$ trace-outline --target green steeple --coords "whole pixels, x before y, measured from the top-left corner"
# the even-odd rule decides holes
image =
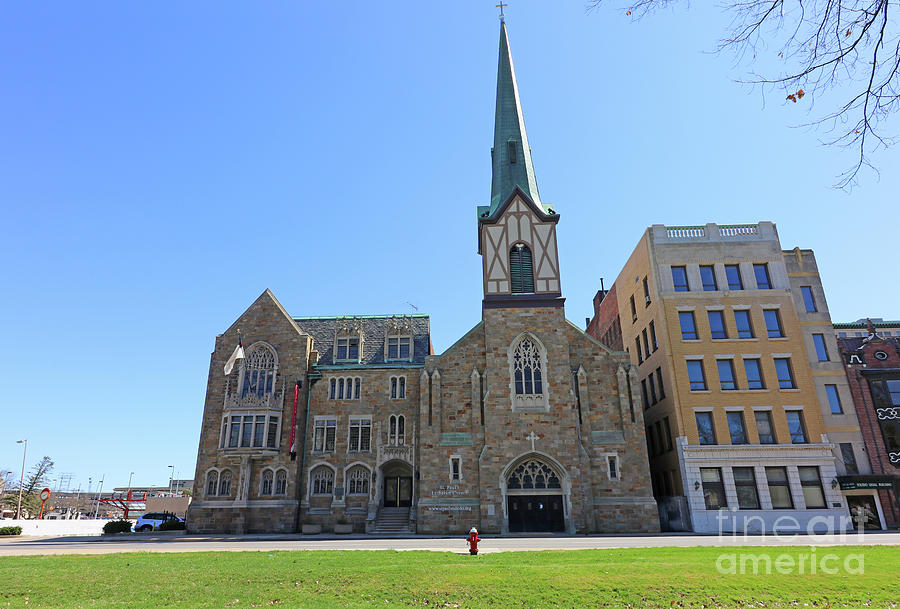
[[[490,212],[493,213],[511,194],[515,186],[519,186],[536,204],[542,208],[538,191],[513,65],[505,22],[501,20],[494,135],[494,142],[492,152],[492,183]]]

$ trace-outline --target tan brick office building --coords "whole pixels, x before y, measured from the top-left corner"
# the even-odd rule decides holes
[[[608,293],[599,293],[587,331],[598,338],[628,349],[638,372],[654,489],[665,528],[711,532],[722,530],[771,530],[779,517],[801,529],[818,516],[838,525],[848,514],[846,500],[837,487],[836,476],[846,471],[841,452],[848,450],[862,469],[867,467],[862,438],[840,359],[814,257],[809,250],[782,251],[774,223],[762,222],[753,225],[653,226],[646,231]]]
[[[475,221],[483,264],[483,319],[441,355],[431,354],[427,316],[291,317],[267,290],[217,341],[211,364],[196,473],[197,493],[187,519],[192,531],[257,531],[332,530],[349,522],[357,532],[463,533],[475,525],[483,532],[658,532],[657,505],[652,497],[636,371],[626,353],[605,347],[566,319],[557,250],[558,212],[539,197],[505,26],[501,25],[490,204],[477,208]],[[222,369],[239,340],[238,329],[248,352],[228,376]],[[289,453],[293,429],[297,455]]]

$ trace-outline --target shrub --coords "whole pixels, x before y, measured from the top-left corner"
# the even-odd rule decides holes
[[[22,527],[18,526],[9,526],[5,527],[0,527],[0,536],[7,535],[21,535],[22,531]]]
[[[160,531],[164,531],[185,530],[186,527],[185,523],[179,520],[167,520],[160,525],[159,528]]]
[[[108,521],[103,527],[103,533],[108,534],[126,532],[131,532],[132,523],[127,520]]]

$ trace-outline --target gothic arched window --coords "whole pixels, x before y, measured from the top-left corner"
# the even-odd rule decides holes
[[[226,470],[221,473],[219,483],[218,495],[223,496],[230,496],[231,492],[231,488],[232,474],[230,470]]]
[[[262,475],[261,484],[260,495],[271,495],[273,491],[273,472],[267,469],[263,471]]]
[[[389,420],[389,436],[388,440],[389,445],[405,445],[405,415],[390,415]]]
[[[243,365],[242,397],[254,394],[260,397],[272,393],[275,381],[276,363],[275,353],[266,345],[259,344],[251,348],[244,361]]]
[[[287,472],[284,470],[280,470],[276,473],[275,480],[275,486],[274,495],[286,495],[287,477]]]
[[[357,465],[350,469],[347,474],[348,495],[366,495],[369,491],[369,473],[367,469],[361,465]]]
[[[507,479],[507,489],[516,490],[561,489],[561,485],[560,480],[556,473],[547,465],[537,460],[532,459],[524,462],[515,468],[510,474]]]
[[[312,490],[312,495],[331,495],[333,491],[334,472],[328,467],[324,465],[320,465],[313,470],[311,478]]]
[[[218,472],[214,470],[208,472],[207,477],[206,496],[214,496],[217,494],[218,480]]]
[[[528,338],[524,338],[519,343],[513,353],[514,385],[516,395],[528,395],[543,394],[542,364],[540,351],[534,341]]]
[[[534,293],[534,283],[532,254],[530,249],[526,244],[518,243],[511,248],[509,255],[510,285],[512,294],[530,293]]]

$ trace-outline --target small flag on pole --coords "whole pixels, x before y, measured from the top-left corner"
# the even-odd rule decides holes
[[[224,367],[224,374],[227,375],[231,373],[235,364],[238,359],[242,359],[245,357],[242,342],[242,338],[239,338],[239,344],[234,351],[230,357],[227,361]]]

